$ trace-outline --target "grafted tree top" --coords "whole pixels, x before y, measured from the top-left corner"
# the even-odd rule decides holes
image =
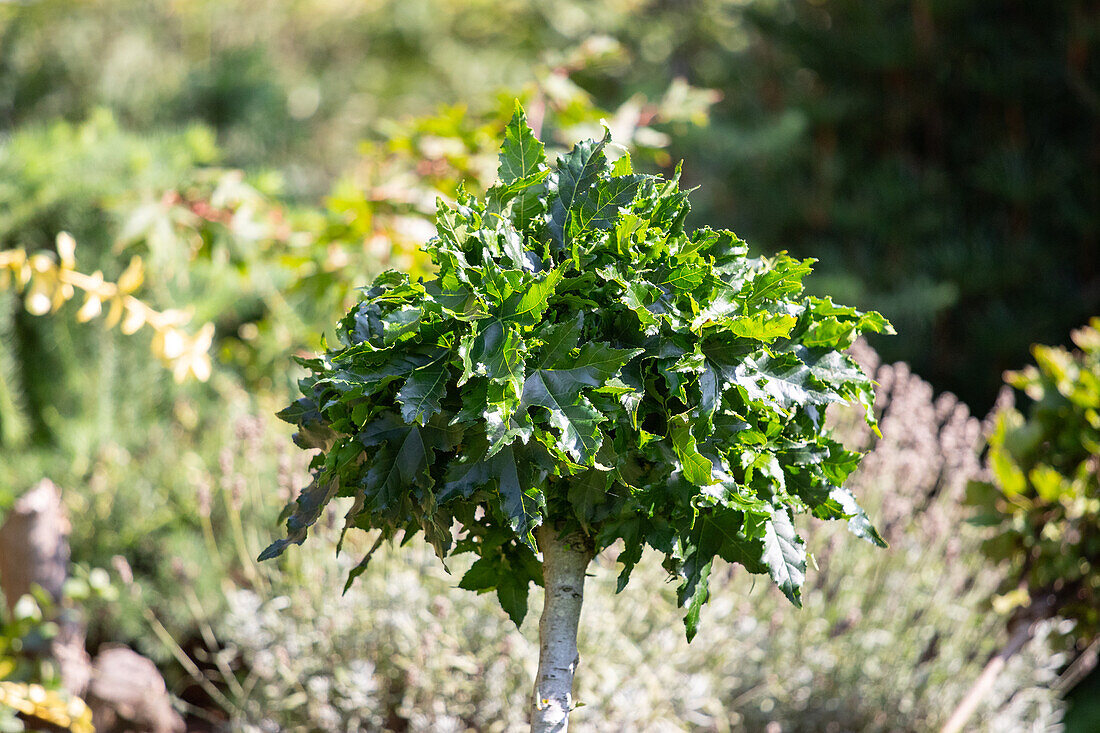
[[[518,106],[502,144],[498,181],[481,200],[460,191],[456,202],[438,204],[437,235],[424,246],[438,270],[436,278],[419,282],[393,270],[380,275],[336,329],[336,343],[318,358],[299,361],[310,373],[300,384],[303,397],[279,415],[298,426],[298,445],[321,451],[313,462],[314,482],[302,492],[288,522],[288,534],[262,555],[278,556],[289,543],[300,543],[331,499],[352,497],[346,527],[380,531],[379,540],[422,533],[441,558],[465,551],[479,555],[460,585],[481,592],[493,590],[517,625],[526,613],[529,583],[543,581],[532,532],[543,523],[585,536],[596,552],[622,539],[620,588],[647,545],[663,555],[669,572],[679,576],[688,636],[695,632],[711,565],[717,557],[769,576],[798,605],[806,552],[792,522],[795,513],[846,521],[855,534],[881,545],[881,540],[843,483],[859,459],[830,438],[824,427],[825,407],[834,402],[859,401],[873,422],[871,382],[844,352],[860,332],[889,330],[886,319],[802,293],[812,262],[787,256],[755,257],[733,232],[685,228],[689,198],[677,181],[634,172],[628,155],[608,160],[610,137],[582,142],[551,165]]]

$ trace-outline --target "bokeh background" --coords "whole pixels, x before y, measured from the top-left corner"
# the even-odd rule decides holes
[[[490,599],[466,593],[419,549],[390,550],[346,596],[339,590],[360,546],[334,560],[331,543],[314,542],[276,567],[252,562],[278,528],[279,511],[305,481],[307,461],[272,414],[289,400],[299,373],[289,355],[308,354],[376,272],[392,267],[427,273],[415,245],[431,235],[435,196],[487,187],[495,176],[495,143],[517,96],[557,150],[608,125],[644,171],[668,173],[682,160],[684,184],[695,187],[690,225],[732,228],[760,255],[782,250],[819,260],[809,288],[890,317],[899,334],[872,341],[864,362],[880,371],[883,438],[876,444],[844,414],[835,418],[854,444],[877,446],[855,487],[882,516],[893,549],[880,555],[824,530],[808,530],[819,552],[805,611],[732,569],[692,648],[680,638],[672,594],[657,567],[619,597],[599,572],[584,619],[580,676],[578,726],[594,730],[920,731],[940,725],[1007,633],[995,602],[999,568],[980,555],[981,529],[966,523],[965,482],[982,474],[980,420],[994,407],[1005,369],[1024,366],[1032,343],[1069,344],[1069,332],[1100,312],[1100,7],[1084,0],[688,0],[525,3],[518,0],[26,0],[0,3],[0,518],[43,477],[59,485],[71,527],[70,577],[63,597],[6,609],[0,639],[0,679],[62,684],[43,654],[61,609],[81,615],[89,652],[122,643],[155,661],[186,724],[193,730],[521,730],[535,656],[535,623],[512,629]],[[1099,723],[1070,693],[1066,669],[1079,654],[1053,620],[1011,663],[975,719],[983,730],[1096,730]]]

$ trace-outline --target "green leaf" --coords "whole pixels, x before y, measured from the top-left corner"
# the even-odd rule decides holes
[[[363,479],[363,490],[366,494],[368,507],[382,509],[392,508],[399,505],[411,487],[430,488],[433,484],[429,471],[436,450],[447,451],[454,447],[458,433],[452,428],[434,423],[428,425],[406,424],[390,412],[369,424],[359,434],[359,441],[367,448],[379,447],[371,455],[368,463],[369,467]]]
[[[648,180],[647,176],[637,175],[624,175],[598,181],[579,192],[574,203],[570,208],[574,210],[574,219],[578,227],[583,230],[588,229],[605,230],[611,228],[617,220],[621,209],[632,203],[642,184]]]
[[[339,481],[317,475],[309,485],[302,490],[296,502],[296,508],[287,522],[288,537],[271,543],[258,557],[259,562],[277,557],[282,554],[286,547],[291,544],[300,544],[304,541],[309,527],[316,523],[328,502],[335,496],[339,488]]]
[[[448,376],[449,372],[445,356],[441,355],[438,359],[424,366],[413,370],[406,382],[398,392],[395,399],[401,406],[402,417],[408,423],[418,423],[424,426],[430,418],[441,411],[440,401],[446,393]]]
[[[518,230],[526,230],[532,222],[543,210],[546,187],[544,183],[549,176],[550,170],[541,170],[525,178],[517,179],[508,184],[499,184],[490,188],[487,192],[488,212],[508,218]],[[527,261],[538,259],[537,254],[527,249]]]
[[[750,308],[761,307],[768,301],[775,301],[800,293],[802,289],[802,281],[811,271],[811,260],[796,260],[785,255],[779,255],[771,267],[761,270],[752,280],[747,290],[745,305]]]
[[[513,267],[533,273],[543,269],[543,263],[540,257],[534,252],[526,248],[523,237],[510,221],[505,219],[500,221],[496,231],[503,255],[510,261]]]
[[[286,422],[297,425],[304,421],[312,419],[320,419],[320,414],[317,410],[317,406],[312,400],[305,398],[300,398],[287,407],[276,413],[276,417]]]
[[[522,387],[524,375],[524,345],[522,339],[515,330],[509,329],[499,347],[486,357],[484,364],[484,373],[490,380],[507,385],[510,389],[509,396],[518,396]]]
[[[449,463],[442,487],[438,493],[437,498],[440,505],[457,497],[468,498],[478,489],[495,480],[502,473],[502,468],[496,461],[496,456],[487,459],[488,443],[484,436],[479,436],[475,434],[459,458]]]
[[[536,368],[549,368],[562,362],[578,344],[584,322],[583,313],[578,312],[573,318],[563,323],[553,324],[548,325],[537,334],[543,342]]]
[[[331,388],[339,392],[360,394],[364,396],[369,396],[382,390],[395,380],[406,378],[416,369],[429,363],[433,357],[431,353],[421,353],[408,349],[400,351],[392,350],[384,350],[337,361],[337,366],[324,377],[315,383],[315,392],[325,388]]]
[[[867,382],[867,377],[856,363],[848,356],[838,351],[817,349],[808,349],[803,346],[798,346],[793,351],[806,366],[815,379],[837,390],[849,385],[855,386]]]
[[[388,536],[388,532],[384,531],[380,533],[372,547],[368,550],[360,561],[350,570],[342,592],[345,594],[352,586],[355,580],[368,568],[370,561],[383,542]]]
[[[587,465],[594,457],[602,444],[602,434],[597,425],[606,418],[592,406],[591,402],[580,395],[581,386],[569,375],[560,373],[566,370],[538,370],[526,379],[519,406],[520,412],[535,405],[549,410],[550,422],[560,433],[560,446],[575,460]]]
[[[605,169],[606,159],[602,151],[611,138],[609,130],[601,141],[590,140],[577,143],[568,155],[562,157],[548,179],[548,183],[552,201],[549,212],[549,230],[554,241],[561,247],[565,247],[567,229],[571,213],[581,195],[597,181],[598,174]]]
[[[634,312],[643,328],[650,329],[659,322],[656,316],[649,307],[661,298],[662,292],[659,287],[643,280],[628,278],[618,270],[610,267],[598,269],[598,274],[606,280],[617,284],[622,289],[621,296],[621,302]]]
[[[477,560],[463,576],[458,587],[466,590],[477,591],[484,591],[496,588],[500,580],[500,567],[494,558],[484,557]]]
[[[606,504],[609,498],[609,491],[612,483],[613,472],[596,469],[591,469],[569,480],[567,496],[582,527],[591,528],[593,522],[601,518],[600,508]]]
[[[480,321],[475,332],[461,338],[458,353],[463,365],[463,372],[457,383],[459,387],[475,376],[485,376],[493,382],[504,385],[508,391],[501,395],[499,400],[492,401],[509,402],[513,397],[518,398],[523,384],[525,348],[524,342],[513,325],[507,326],[498,321]],[[491,393],[487,390],[486,397]]]
[[[570,368],[540,369],[529,375],[525,381],[518,409],[521,412],[533,406],[548,409],[550,422],[560,433],[560,446],[575,460],[589,466],[602,443],[602,435],[597,424],[606,419],[581,393],[585,387],[601,387],[632,358],[642,352],[638,349],[615,349],[603,343],[589,343],[584,346]]]
[[[829,317],[811,324],[802,339],[804,345],[811,348],[820,347],[832,349],[847,349],[854,341],[856,330],[856,323],[844,321]]]
[[[678,604],[682,607],[686,607],[687,611],[684,620],[686,636],[689,643],[697,633],[700,614],[702,607],[709,598],[709,577],[712,566],[712,560],[699,557],[699,553],[693,553],[684,563],[684,580],[678,591]]]
[[[566,362],[560,362],[555,369],[556,373],[567,374],[569,378],[584,386],[597,387],[601,386],[618,373],[634,357],[645,352],[641,348],[615,348],[601,342],[591,342],[584,345],[576,358],[568,368],[561,366]]]
[[[488,442],[479,437],[463,461],[451,463],[437,500],[442,504],[459,497],[468,498],[478,489],[495,490],[499,498],[499,505],[516,536],[531,548],[535,547],[533,531],[541,523],[545,502],[540,486],[526,462],[518,462],[513,447],[507,446],[492,455],[488,455]]]
[[[611,175],[615,177],[629,175],[634,173],[631,157],[629,152],[624,152],[612,163],[611,170]]]
[[[389,346],[407,337],[416,331],[422,316],[422,311],[419,307],[405,306],[385,316],[382,320],[384,331],[384,344]]]
[[[523,542],[534,550],[535,546],[533,531],[541,522],[542,512],[545,508],[545,500],[539,487],[534,485],[528,470],[522,470],[524,480],[521,480],[521,470],[517,463],[512,447],[508,445],[492,458],[499,469],[497,477],[501,508],[516,534]]]
[[[722,393],[739,378],[738,370],[744,358],[749,352],[749,347],[742,344],[716,340],[706,340],[699,346],[703,360],[685,358],[684,366],[698,372],[697,382],[700,393],[700,409],[704,419],[710,419],[722,404]]]
[[[796,533],[787,509],[777,508],[772,518],[765,522],[762,560],[767,567],[769,574],[780,589],[795,606],[801,607],[801,586],[804,580],[806,565],[806,554],[804,545]]]
[[[836,399],[816,388],[812,381],[810,370],[793,355],[788,353],[772,357],[766,354],[746,357],[733,371],[732,382],[745,389],[750,399],[762,401],[775,406],[786,413],[796,407],[814,404],[825,404]]]
[[[497,596],[501,606],[516,626],[520,627],[528,609],[528,595],[529,587],[526,580],[520,581],[513,576],[506,575],[501,577],[497,589]]]
[[[745,512],[724,509],[702,514],[699,519],[700,535],[699,546],[713,549],[714,553],[728,562],[742,564],[750,573],[765,573],[769,570],[763,561],[763,545],[759,538],[749,537],[745,530]]]
[[[301,398],[275,415],[283,420],[297,425],[299,429],[293,436],[294,443],[304,449],[327,449],[336,439],[338,434],[332,429],[331,424],[321,413],[313,399]]]
[[[701,285],[705,279],[707,274],[706,268],[698,264],[690,264],[686,265],[682,265],[671,270],[663,282],[679,292],[690,292]]]
[[[764,312],[759,312],[747,317],[735,318],[730,327],[730,332],[736,336],[767,342],[771,342],[779,338],[787,338],[798,320],[794,316],[783,313],[775,314]]]
[[[859,505],[855,497],[849,489],[834,486],[830,492],[829,497],[839,505],[844,516],[848,517],[847,527],[852,534],[882,548],[889,546],[871,523],[865,512]]]
[[[511,295],[503,304],[500,311],[500,319],[505,322],[515,323],[524,326],[530,327],[539,323],[550,301],[563,277],[563,271],[559,269],[554,269],[545,274],[545,276],[529,284],[524,292]]]
[[[512,119],[506,127],[504,141],[500,153],[499,176],[503,183],[509,184],[536,174],[545,159],[543,143],[536,139],[528,124],[525,113],[517,101]]]
[[[691,425],[688,421],[687,416],[681,416],[670,422],[671,433],[674,451],[679,459],[684,478],[697,486],[708,486],[714,482],[712,475],[712,462],[696,450],[696,440],[691,431]]]

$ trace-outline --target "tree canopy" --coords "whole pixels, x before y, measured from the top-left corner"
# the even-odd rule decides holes
[[[844,351],[861,332],[891,330],[884,317],[802,294],[812,262],[785,255],[754,258],[733,232],[684,228],[689,202],[677,180],[636,173],[627,154],[611,160],[611,136],[581,142],[551,165],[518,104],[500,152],[499,180],[481,201],[461,192],[454,203],[438,201],[437,235],[424,246],[438,271],[435,279],[415,281],[394,270],[381,274],[336,329],[336,343],[318,358],[299,360],[310,374],[299,382],[303,396],[279,415],[299,428],[297,444],[320,451],[312,462],[313,480],[293,505],[286,538],[273,543],[261,557],[277,557],[290,543],[300,543],[334,497],[352,497],[345,529],[379,530],[377,542],[422,532],[442,560],[465,551],[479,555],[460,585],[482,593],[495,590],[503,608],[518,625],[526,614],[529,585],[543,580],[532,530],[544,523],[583,535],[596,552],[622,540],[620,590],[647,545],[664,556],[664,567],[678,578],[688,637],[694,637],[713,562],[718,558],[770,576],[792,602],[799,605],[807,551],[792,522],[796,513],[846,521],[853,533],[876,544],[884,544],[844,482],[860,458],[831,438],[823,422],[830,403],[859,401],[873,424],[871,382]],[[349,585],[369,562],[369,552],[348,578]]]

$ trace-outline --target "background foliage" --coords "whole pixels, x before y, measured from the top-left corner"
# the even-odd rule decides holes
[[[1007,0],[992,5],[971,0],[890,0],[869,6],[854,0],[695,0],[673,3],[620,0],[595,5],[569,0],[533,4],[506,2],[283,0],[260,9],[242,0],[214,3],[41,0],[0,9],[0,128],[9,129],[58,116],[78,121],[105,105],[131,129],[152,131],[194,120],[215,129],[231,165],[278,167],[292,195],[317,196],[344,171],[359,139],[383,118],[424,112],[442,102],[486,108],[490,91],[529,83],[537,69],[571,69],[573,80],[612,109],[642,93],[657,100],[678,77],[721,94],[710,129],[695,132],[675,122],[673,155],[685,157],[688,183],[705,183],[696,211],[697,221],[733,229],[765,253],[784,249],[823,260],[820,288],[858,306],[881,309],[909,337],[876,344],[983,410],[991,406],[999,371],[1022,361],[1031,342],[1060,343],[1100,307],[1098,253],[1100,82],[1100,19],[1086,0],[1047,5]],[[687,122],[699,113],[695,104],[679,104],[677,118]]]
[[[1100,363],[1100,317],[1072,334],[1079,351],[1038,345],[1032,350],[1036,364],[1006,375],[1006,381],[1031,400],[1026,416],[1012,406],[999,411],[989,442],[989,459],[993,474],[991,482],[974,482],[969,497],[981,510],[977,520],[994,528],[983,550],[996,561],[1006,560],[1011,568],[999,604],[1006,610],[1043,603],[1049,597],[1057,612],[1075,623],[1074,635],[1083,646],[1098,634],[1100,581],[1093,568],[1100,559]]]

